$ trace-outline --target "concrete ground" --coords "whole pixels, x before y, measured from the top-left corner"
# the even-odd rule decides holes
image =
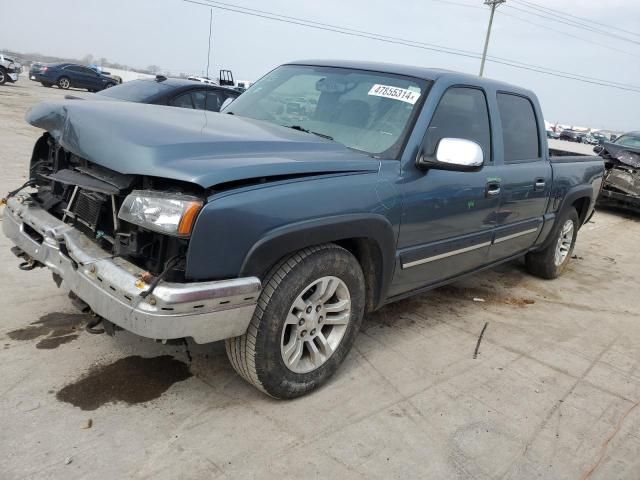
[[[0,477],[4,479],[45,478],[83,479],[268,478],[604,479],[639,479],[640,473],[640,299],[638,295],[640,221],[621,212],[599,212],[580,233],[574,259],[564,277],[551,282],[530,277],[517,262],[388,307],[366,318],[352,353],[334,378],[321,390],[294,401],[274,401],[240,380],[228,364],[222,342],[206,346],[163,345],[125,333],[112,337],[88,334],[82,327],[89,317],[79,314],[45,270],[21,272],[5,238],[0,235],[0,319]],[[25,110],[39,100],[62,97],[63,92],[24,80],[0,88],[0,189],[4,192],[23,183],[31,148],[40,132],[23,123]],[[472,357],[481,329],[488,323],[477,360]]]

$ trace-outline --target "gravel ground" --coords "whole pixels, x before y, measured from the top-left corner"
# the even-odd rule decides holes
[[[391,306],[367,317],[351,354],[336,376],[320,391],[295,401],[275,401],[254,390],[232,371],[221,343],[206,345],[164,345],[126,333],[113,337],[89,334],[82,328],[88,317],[75,311],[65,292],[56,288],[48,271],[21,272],[5,238],[0,235],[0,303],[2,310],[0,361],[0,454],[3,479],[42,478],[87,479],[136,478],[322,478],[570,479],[640,479],[640,357],[640,300],[638,296],[640,221],[621,212],[599,212],[580,233],[574,259],[564,277],[551,282],[532,278],[518,261]],[[40,132],[24,123],[24,112],[39,100],[61,98],[65,92],[22,79],[17,84],[0,87],[0,190],[5,191],[22,184],[33,144]],[[472,359],[477,337],[488,321],[478,358]]]

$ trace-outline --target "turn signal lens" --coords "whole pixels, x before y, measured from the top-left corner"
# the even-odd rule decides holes
[[[190,235],[192,228],[196,218],[199,211],[202,206],[202,202],[191,202],[187,207],[184,212],[182,216],[179,224],[177,233],[181,236],[186,236]]]

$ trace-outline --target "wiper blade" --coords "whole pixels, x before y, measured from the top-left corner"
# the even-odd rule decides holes
[[[299,125],[283,125],[288,128],[289,128],[303,132],[313,134],[320,137],[330,140],[335,140],[331,136],[321,133],[309,130]]]

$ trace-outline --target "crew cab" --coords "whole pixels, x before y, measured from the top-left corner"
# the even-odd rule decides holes
[[[592,213],[603,176],[603,160],[597,156],[549,156],[542,112],[533,92],[501,82],[443,70],[362,62],[302,61],[284,65],[270,72],[220,113],[120,102],[57,101],[39,104],[28,113],[27,122],[46,131],[34,147],[26,193],[11,192],[2,225],[25,269],[43,266],[101,317],[108,333],[122,328],[142,336],[161,340],[191,337],[197,344],[225,340],[229,359],[238,373],[257,388],[276,398],[293,398],[317,388],[335,372],[351,348],[364,314],[391,302],[454,281],[460,277],[524,256],[530,273],[548,279],[556,277],[568,266],[578,231]],[[288,109],[290,103],[303,100],[306,108]]]

